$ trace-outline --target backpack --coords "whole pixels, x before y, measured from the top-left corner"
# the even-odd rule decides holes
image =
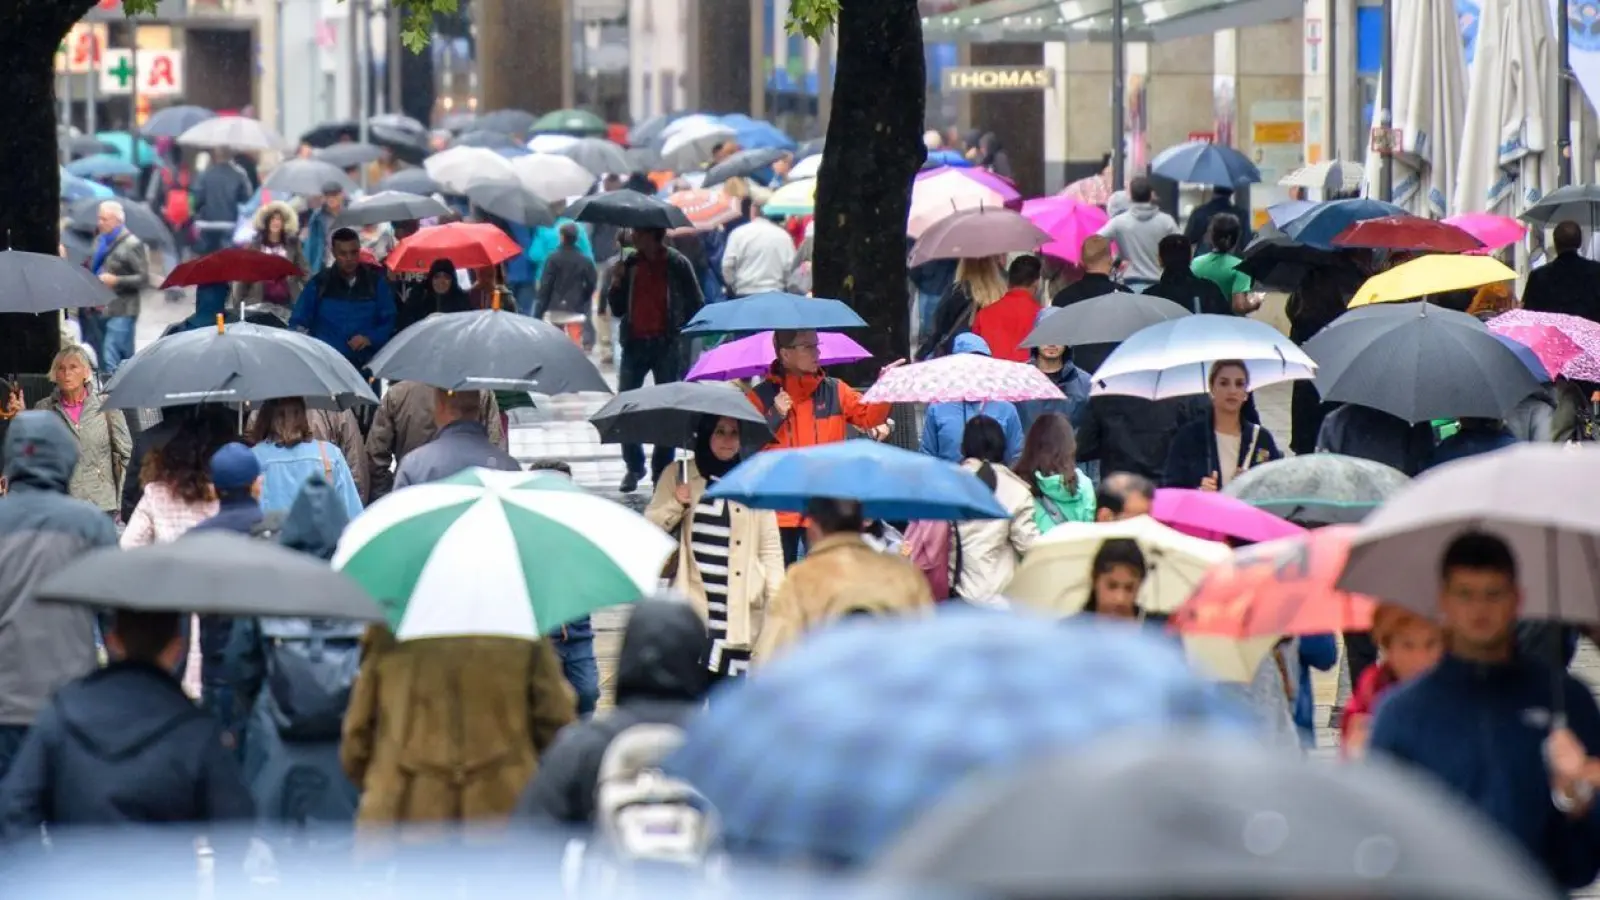
[[[607,850],[618,860],[698,866],[706,861],[717,840],[720,828],[716,814],[704,797],[689,784],[662,771],[662,763],[685,742],[682,729],[671,724],[643,723],[626,726],[610,741],[603,755],[597,782],[596,823]]]
[[[901,551],[922,573],[928,581],[936,600],[952,599],[954,586],[958,584],[963,565],[961,543],[954,522],[918,520],[910,523],[904,533]],[[954,561],[954,575],[951,569],[952,553]]]
[[[191,219],[191,202],[189,188],[189,177],[187,171],[179,170],[176,179],[168,181],[162,214],[165,221],[175,229],[182,228]]]

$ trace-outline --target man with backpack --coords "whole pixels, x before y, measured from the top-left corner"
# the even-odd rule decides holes
[[[387,273],[381,266],[365,263],[361,260],[361,240],[359,234],[350,228],[339,228],[332,234],[331,243],[335,264],[310,277],[295,303],[287,326],[324,342],[340,353],[358,369],[364,368],[394,334],[397,310]]]

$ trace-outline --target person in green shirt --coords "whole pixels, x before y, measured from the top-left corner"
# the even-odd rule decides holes
[[[1213,251],[1194,258],[1190,268],[1194,275],[1212,282],[1230,299],[1235,315],[1248,315],[1260,307],[1261,302],[1250,297],[1254,282],[1247,276],[1236,270],[1242,259],[1234,253],[1242,238],[1242,226],[1237,216],[1221,212],[1211,218],[1206,240]]]

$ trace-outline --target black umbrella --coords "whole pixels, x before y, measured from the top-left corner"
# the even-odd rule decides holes
[[[403,168],[380,180],[376,185],[377,190],[397,192],[426,196],[445,192],[444,188],[431,178],[423,167]]]
[[[1572,220],[1588,231],[1600,224],[1600,185],[1583,184],[1562,187],[1546,195],[1521,215],[1523,221],[1542,227],[1550,227],[1562,221]]]
[[[350,204],[337,218],[335,223],[336,227],[358,227],[390,222],[417,220],[445,215],[449,212],[448,207],[431,197],[396,191],[385,190],[365,197]]]
[[[428,128],[421,121],[400,113],[385,113],[370,117],[368,130],[387,129],[406,133],[418,139],[426,139]]]
[[[477,129],[463,133],[452,140],[450,146],[466,146],[490,149],[515,148],[525,149],[525,145],[503,132]]]
[[[508,221],[532,227],[553,226],[555,222],[548,203],[515,181],[479,181],[470,186],[466,194],[473,205],[498,217]]]
[[[326,408],[349,408],[359,404],[378,402],[369,385],[357,370],[327,344],[298,332],[239,323],[222,330],[206,327],[161,338],[125,361],[106,385],[109,408],[144,409],[203,403],[257,403],[276,398],[302,397],[311,405]]]
[[[0,312],[39,313],[71,308],[104,306],[115,298],[111,290],[86,269],[54,255],[12,250],[0,251],[0,285],[4,285],[4,290],[0,290]]]
[[[1286,458],[1253,467],[1227,483],[1223,492],[1285,519],[1310,527],[1359,522],[1411,480],[1401,471],[1378,462],[1332,453],[1313,453]]]
[[[953,797],[911,826],[871,873],[875,883],[928,885],[963,896],[1030,898],[1282,898],[1337,897],[1475,900],[1556,900],[1559,895],[1521,849],[1479,813],[1426,777],[1377,758],[1358,765],[1331,765],[1267,746],[1259,740],[1143,735],[1104,742],[1081,752],[1003,773]]]
[[[1118,344],[1147,326],[1192,314],[1179,304],[1164,298],[1139,294],[1115,292],[1071,304],[1061,309],[1049,310],[1021,343],[1022,347],[1036,347],[1053,345],[1071,347],[1092,344]]]
[[[633,171],[631,164],[623,149],[611,141],[599,138],[583,138],[560,150],[559,154],[571,158],[597,177],[607,173],[627,174]]]
[[[1309,247],[1283,235],[1278,234],[1257,238],[1243,252],[1237,269],[1261,286],[1286,291],[1294,291],[1313,271],[1321,276],[1338,277],[1353,281],[1351,290],[1360,285],[1364,278],[1349,259],[1338,252]]]
[[[264,188],[275,193],[286,193],[304,196],[314,196],[324,193],[325,186],[331,183],[338,184],[346,194],[356,192],[356,185],[340,167],[318,159],[289,159],[274,168],[263,184]]]
[[[610,386],[586,354],[561,329],[526,315],[496,309],[435,315],[400,332],[372,361],[369,368],[378,377],[394,380],[410,380],[449,390],[523,390],[550,395],[584,392],[612,393]]]
[[[301,135],[300,142],[316,148],[327,147],[340,142],[357,140],[360,129],[358,122],[348,120],[334,120],[322,123]]]
[[[165,137],[174,139],[195,125],[216,116],[215,112],[207,108],[193,105],[178,105],[155,111],[139,129],[142,137],[153,138]]]
[[[396,160],[412,165],[420,165],[432,152],[427,144],[426,133],[416,133],[390,125],[379,124],[375,119],[369,130],[368,138],[369,142],[389,151]]]
[[[651,147],[631,147],[623,152],[629,165],[628,173],[637,172],[650,172],[666,170],[667,166],[659,151]]]
[[[210,614],[232,616],[309,617],[379,621],[384,617],[374,600],[355,582],[314,557],[278,546],[274,543],[222,531],[207,531],[185,536],[182,540],[126,550],[113,547],[88,553],[44,580],[36,590],[36,600],[123,610]]]
[[[312,158],[332,165],[341,170],[350,169],[382,159],[384,155],[382,148],[373,144],[348,141],[334,144],[316,151]]]
[[[1516,405],[1540,388],[1539,382],[1513,351],[1500,342],[1475,318],[1425,303],[1376,304],[1344,314],[1303,346],[1317,365],[1315,385],[1324,401],[1354,403],[1394,415],[1410,423],[1457,417],[1504,419]]]
[[[147,205],[141,202],[125,199],[117,199],[125,213],[125,227],[149,247],[157,248],[169,253],[173,251],[175,246],[173,237],[165,222]],[[104,199],[90,197],[74,203],[70,209],[70,227],[75,229],[93,234],[97,232],[99,208]]]
[[[693,446],[696,427],[701,417],[708,415],[738,420],[742,447],[760,447],[773,440],[773,433],[765,418],[736,387],[724,384],[695,382],[672,382],[619,393],[590,417],[604,443],[646,443],[687,448]]]
[[[538,118],[532,114],[518,109],[502,109],[489,112],[478,117],[472,125],[473,129],[485,131],[498,132],[503,135],[527,135],[531,130]]]
[[[97,235],[91,231],[85,232],[69,222],[60,232],[61,242],[66,251],[68,262],[87,271],[87,267],[92,259]]]
[[[116,146],[87,135],[81,135],[66,138],[70,156],[75,159],[104,154],[114,154],[120,152]]]
[[[787,151],[776,148],[756,148],[737,152],[708,169],[701,186],[707,188],[720,184],[730,178],[745,177],[767,168],[787,155]]]
[[[680,209],[657,198],[629,190],[620,190],[581,198],[566,209],[566,214],[576,221],[612,225],[626,228],[657,229],[690,228],[692,224]]]

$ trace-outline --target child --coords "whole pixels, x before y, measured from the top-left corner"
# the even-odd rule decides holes
[[[1379,662],[1363,672],[1341,717],[1341,756],[1347,759],[1359,758],[1364,755],[1371,720],[1381,696],[1391,687],[1409,680],[1429,670],[1439,661],[1443,651],[1442,633],[1436,624],[1411,611],[1385,603],[1375,613],[1370,634],[1379,651]]]

